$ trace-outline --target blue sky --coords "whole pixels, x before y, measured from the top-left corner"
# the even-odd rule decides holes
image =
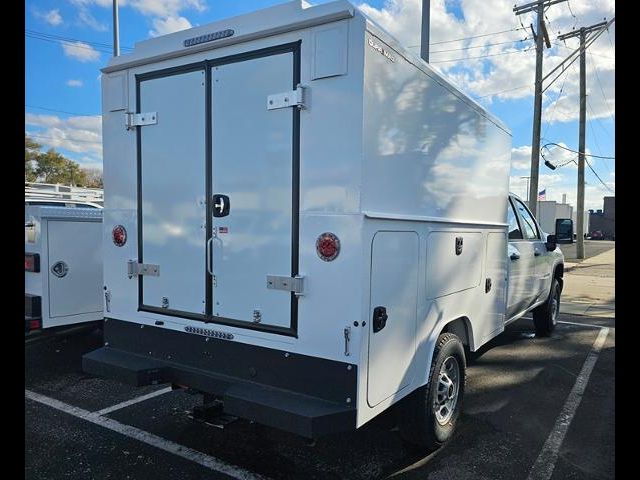
[[[46,148],[53,147],[87,167],[101,168],[100,123],[100,70],[111,54],[111,0],[28,0],[25,5],[26,85],[25,111],[26,121],[25,130]],[[525,196],[526,180],[519,177],[529,175],[535,54],[527,26],[535,20],[530,14],[518,19],[512,12],[514,0],[432,0],[431,60],[433,65],[505,122],[513,132],[512,172],[511,191]],[[138,41],[161,34],[206,23],[277,4],[283,0],[120,0],[121,49],[125,54]],[[614,158],[615,104],[615,25],[590,47],[587,59],[587,153]],[[578,143],[578,61],[548,89],[543,102],[543,143],[555,142],[575,150]],[[571,0],[551,7],[546,14],[554,48],[545,51],[545,72],[549,71],[577,46],[577,41],[567,41],[567,47],[554,39],[557,33],[610,18],[615,14],[613,0]],[[419,41],[419,11],[421,0],[371,0],[355,3],[405,45],[416,45]],[[558,200],[566,192],[569,203],[575,204],[577,170],[572,160],[576,154],[551,146],[543,153],[554,163],[568,163],[554,172],[541,165],[540,189],[547,189],[547,199]],[[615,190],[615,161],[589,157],[589,161],[602,182],[587,168],[586,208],[602,208],[602,197]],[[310,0],[314,5],[327,0]]]

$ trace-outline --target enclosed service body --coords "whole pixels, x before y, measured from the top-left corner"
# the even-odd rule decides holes
[[[103,71],[104,215],[104,280],[108,302],[104,347],[84,356],[84,370],[139,385],[168,382],[220,396],[226,412],[307,436],[359,427],[427,381],[435,340],[447,325],[474,350],[504,329],[507,282],[506,225],[511,136],[504,125],[347,2],[337,1],[313,7],[293,2],[138,43],[131,54],[113,58]],[[119,247],[112,239],[114,227],[126,229],[126,242]]]
[[[25,206],[25,332],[103,320],[103,283],[102,278],[103,266],[102,243],[102,210],[98,208],[35,206]]]

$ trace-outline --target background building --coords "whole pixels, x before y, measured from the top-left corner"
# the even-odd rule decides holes
[[[603,233],[605,238],[613,240],[615,239],[615,196],[610,196],[608,197],[604,197],[604,206],[603,210],[589,210],[590,227],[589,232],[600,231]]]

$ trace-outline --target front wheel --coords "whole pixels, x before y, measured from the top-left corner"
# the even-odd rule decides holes
[[[400,431],[403,440],[408,446],[427,449],[431,451],[440,447],[452,437],[461,412],[465,385],[466,364],[463,344],[457,336],[451,333],[444,333],[439,336],[434,352],[428,384],[418,389],[408,396],[403,407],[401,420]]]
[[[533,310],[533,318],[536,334],[537,336],[544,337],[550,336],[554,329],[557,323],[557,318],[559,313],[560,303],[560,296],[561,290],[558,280],[554,277],[551,287],[549,295],[546,302]]]

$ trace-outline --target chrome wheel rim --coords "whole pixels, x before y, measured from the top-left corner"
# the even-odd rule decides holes
[[[440,425],[446,425],[451,419],[455,410],[459,393],[460,379],[460,368],[457,360],[454,356],[450,356],[445,359],[442,365],[438,376],[434,398],[433,409],[436,419]]]

